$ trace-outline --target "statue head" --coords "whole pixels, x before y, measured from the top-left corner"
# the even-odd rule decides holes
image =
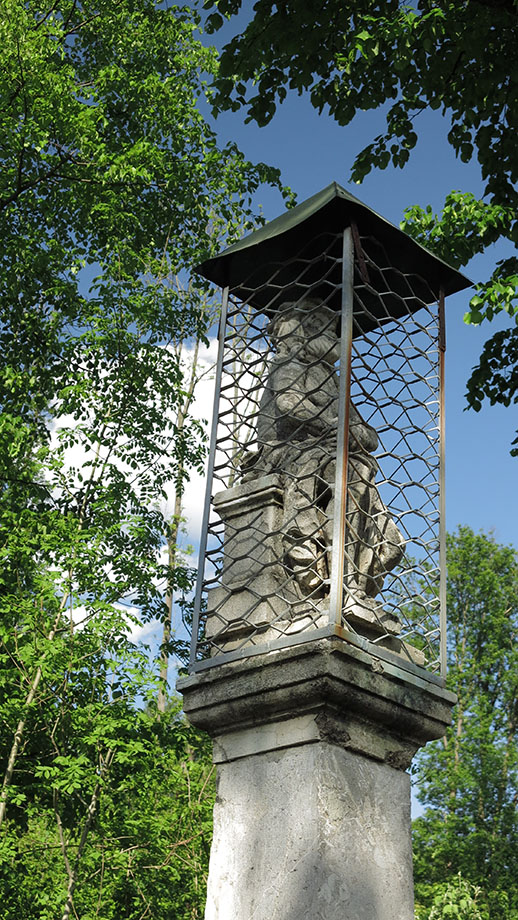
[[[336,312],[319,300],[309,297],[299,301],[283,303],[268,325],[268,331],[273,345],[279,356],[291,356],[297,360],[309,363],[320,361],[333,366],[339,358],[339,339],[337,334],[338,318]]]

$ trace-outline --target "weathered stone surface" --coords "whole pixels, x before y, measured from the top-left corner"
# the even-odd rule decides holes
[[[405,771],[419,746],[444,734],[455,698],[437,679],[412,666],[402,667],[397,657],[380,659],[336,634],[324,638],[207,669],[178,682],[187,715],[193,723],[209,731],[214,740],[214,757],[218,770],[218,789],[210,867],[206,920],[413,920],[413,892],[410,829],[410,780]]]
[[[283,494],[278,477],[272,474],[252,483],[240,485],[214,496],[214,506],[225,526],[224,552],[221,585],[208,590],[205,638],[213,641],[213,652],[232,650],[249,634],[265,628],[279,615],[278,589],[284,575],[279,559],[281,551],[279,533]]]
[[[316,299],[309,297],[301,301],[283,303],[272,316],[269,332],[274,353],[268,364],[266,381],[257,419],[257,453],[250,456],[246,464],[245,479],[276,472],[284,483],[283,556],[298,586],[300,596],[325,596],[331,564],[328,552],[332,542],[338,418],[338,377],[335,366],[340,353],[335,311]],[[381,590],[385,576],[402,558],[406,542],[379,494],[375,482],[379,467],[374,455],[378,445],[377,433],[351,402],[349,410],[348,476],[349,510],[347,521],[345,573],[348,594],[355,600],[358,610],[364,604],[368,613],[375,609],[369,603]]]
[[[410,832],[410,799],[408,775],[328,743],[321,742],[255,755],[220,765],[206,920],[413,920],[412,866]]]
[[[247,584],[256,576],[263,573],[264,569],[278,565],[278,577],[282,577],[282,569],[278,561],[282,558],[282,548],[279,537],[283,503],[283,492],[282,483],[277,475],[270,475],[219,493],[214,496],[213,505],[225,524],[223,571],[222,583],[230,586]]]
[[[428,741],[442,736],[450,722],[455,696],[441,687],[437,679],[376,657],[337,636],[329,637],[212,668],[179,681],[177,687],[184,696],[184,710],[193,724],[208,731],[220,744],[225,733],[292,719],[306,714],[331,720],[339,733],[348,735],[347,747],[375,759],[384,760],[403,769],[408,766],[415,751]]]

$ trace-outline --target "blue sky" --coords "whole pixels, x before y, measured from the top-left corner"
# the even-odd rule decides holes
[[[340,127],[327,115],[318,115],[306,98],[290,95],[266,128],[244,123],[244,114],[227,112],[217,118],[216,127],[222,140],[235,140],[250,160],[266,162],[281,169],[283,181],[291,186],[301,201],[333,181],[337,181],[392,222],[398,224],[406,207],[415,204],[428,205],[440,210],[447,193],[453,189],[482,194],[483,188],[477,163],[464,164],[457,160],[446,138],[448,125],[438,112],[423,113],[416,120],[419,142],[404,170],[391,168],[371,173],[360,186],[348,182],[354,156],[384,128],[383,112],[361,113],[349,127]],[[469,525],[476,530],[492,531],[499,542],[518,544],[518,504],[515,481],[518,470],[518,458],[510,457],[509,450],[518,422],[516,408],[486,407],[479,413],[464,410],[466,381],[486,339],[510,322],[506,316],[477,328],[464,324],[463,318],[471,293],[467,291],[447,299],[446,415],[447,419],[447,526],[451,531],[460,523]],[[497,259],[511,254],[504,245],[495,245],[462,270],[474,281],[488,278]],[[268,190],[259,196],[265,217],[273,220],[285,207],[278,193]]]

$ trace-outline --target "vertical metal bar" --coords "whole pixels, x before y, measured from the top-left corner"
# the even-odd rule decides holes
[[[351,228],[345,228],[343,235],[341,326],[341,340],[338,421],[337,454],[335,489],[330,597],[329,622],[341,625],[342,619],[347,498],[347,486],[351,368],[353,321],[354,261],[354,248]]]
[[[446,538],[445,491],[445,360],[446,342],[444,290],[441,286],[439,298],[439,443],[440,454],[439,459],[439,541],[440,593],[440,672],[442,677],[446,678],[447,662],[447,613],[446,609],[447,587]]]
[[[190,651],[190,667],[195,663],[196,656],[202,592],[204,577],[206,551],[213,475],[215,459],[218,419],[218,411],[221,383],[228,304],[229,287],[223,289],[221,312],[218,337],[219,341],[216,369],[211,433],[203,514],[198,559],[198,570],[194,604],[192,631]]]

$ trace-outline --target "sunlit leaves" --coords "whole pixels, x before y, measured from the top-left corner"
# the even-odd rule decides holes
[[[434,213],[431,207],[414,206],[407,209],[400,227],[441,258],[456,267],[462,267],[475,255],[507,233],[510,225],[515,219],[514,212],[509,208],[479,200],[471,193],[453,191],[447,195],[442,212],[438,214]]]
[[[176,716],[143,711],[158,695],[157,668],[148,652],[130,640],[135,628],[165,619],[165,591],[188,591],[193,574],[179,552],[172,565],[166,556],[170,524],[166,503],[172,487],[181,492],[190,470],[202,467],[205,448],[202,424],[182,415],[188,383],[189,349],[209,332],[211,293],[206,283],[185,281],[194,264],[250,226],[252,196],[264,180],[279,188],[278,171],[248,162],[232,142],[222,147],[201,112],[207,77],[218,69],[215,50],[203,46],[193,9],[147,0],[62,0],[55,4],[4,0],[0,22],[0,476],[0,710],[4,786],[0,798],[0,846],[7,861],[0,882],[3,916],[52,920],[63,915],[67,889],[70,914],[100,918],[191,917],[202,915],[211,768],[193,747],[204,744]],[[200,830],[188,824],[196,812]],[[179,837],[169,833],[176,820]]]
[[[478,200],[470,193],[453,192],[447,196],[442,214],[436,216],[429,205],[426,209],[416,206],[407,210],[401,227],[450,264],[462,266],[472,257],[503,236],[507,236],[514,240],[518,232],[515,211],[511,208]],[[467,404],[478,412],[481,408],[483,400],[509,406],[518,399],[518,364],[517,331],[516,327],[497,333],[486,342],[477,366],[473,370],[467,385]],[[498,262],[489,280],[477,285],[464,318],[467,324],[479,325],[485,320],[491,321],[498,314],[504,312],[511,318],[518,319],[518,258],[512,257]],[[515,440],[511,452],[514,456],[518,454]]]
[[[451,882],[450,902],[458,906],[462,888],[466,897],[470,886],[457,884],[455,877],[460,870],[463,878],[483,888],[475,900],[484,917],[490,916],[492,920],[507,920],[518,916],[517,862],[518,826],[515,804],[518,785],[518,742],[516,717],[518,712],[518,654],[516,640],[518,625],[518,559],[513,547],[499,545],[492,537],[474,533],[467,527],[460,527],[457,533],[448,538],[448,631],[449,687],[459,696],[452,723],[445,739],[428,746],[419,756],[416,769],[418,794],[427,811],[414,823],[414,847],[418,900],[438,907],[447,903],[446,889]],[[419,916],[432,917],[423,911]]]
[[[384,107],[387,128],[356,154],[350,178],[360,184],[372,169],[404,168],[419,137],[419,113],[429,109],[442,112],[447,139],[462,162],[477,159],[485,186],[484,199],[476,202],[472,195],[453,192],[447,197],[443,213],[435,216],[417,206],[407,211],[404,228],[451,264],[464,266],[472,256],[500,238],[518,243],[518,159],[516,143],[518,124],[518,73],[516,43],[516,5],[513,0],[476,0],[407,3],[403,0],[348,2],[332,0],[316,5],[305,0],[293,0],[272,6],[270,0],[258,0],[248,25],[224,47],[213,103],[217,109],[247,107],[247,117],[262,125],[269,122],[288,91],[307,92],[317,111],[329,113],[341,126],[350,124],[358,112]],[[498,266],[490,281],[480,284],[466,321],[476,324],[501,312],[515,314],[517,272]],[[231,17],[242,8],[241,0],[207,0],[203,8]]]

